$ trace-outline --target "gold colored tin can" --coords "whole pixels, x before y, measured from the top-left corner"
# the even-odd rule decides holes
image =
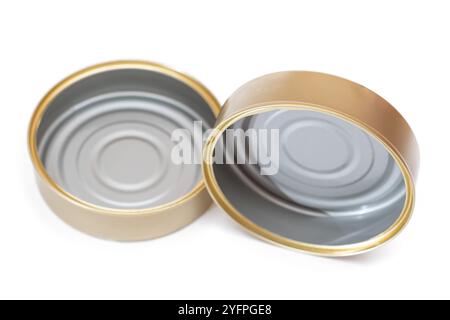
[[[75,73],[55,86],[40,102],[30,122],[28,140],[31,159],[36,170],[39,189],[50,208],[67,223],[84,232],[98,237],[122,241],[141,240],[163,236],[191,223],[205,211],[211,203],[201,176],[201,164],[174,164],[170,159],[172,131],[181,128],[189,131],[194,121],[202,121],[204,131],[212,126],[220,109],[219,103],[205,87],[191,77],[155,63],[139,61],[118,61],[94,66]],[[201,149],[193,149],[199,153],[201,158]]]
[[[252,233],[270,242],[316,254],[330,256],[341,256],[361,253],[379,246],[394,237],[407,223],[412,213],[415,195],[414,185],[419,165],[419,154],[417,142],[411,129],[402,116],[386,101],[375,93],[356,83],[337,77],[321,73],[292,71],[271,74],[252,80],[241,87],[227,100],[218,117],[215,130],[205,144],[203,171],[207,187],[215,202],[235,220]],[[224,143],[233,145],[232,151],[226,150],[227,159],[235,159],[239,157],[236,153],[242,150],[244,160],[254,159],[250,161],[217,163],[218,146]],[[273,131],[274,140],[258,143],[248,137],[251,130],[258,131],[264,130]],[[230,131],[242,131],[244,139],[239,142],[226,134]],[[277,152],[277,157],[263,163],[259,156]]]
[[[385,100],[363,86],[335,76],[311,72],[281,72],[267,75],[249,82],[237,90],[227,101],[221,111],[217,101],[205,87],[191,77],[160,65],[141,61],[117,61],[93,66],[73,74],[55,86],[41,101],[31,120],[29,130],[29,150],[36,170],[39,189],[50,208],[67,223],[84,232],[98,237],[123,241],[150,239],[170,233],[192,222],[212,204],[207,190],[219,206],[249,231],[270,242],[320,255],[335,256],[353,255],[373,249],[394,237],[407,223],[412,213],[415,194],[414,186],[419,165],[419,151],[413,132],[401,115]],[[174,131],[178,138],[187,138],[189,148],[180,152],[186,161],[174,161]],[[201,137],[199,141],[189,139],[198,135],[197,124]],[[211,133],[204,146],[203,139],[210,129]],[[200,162],[190,161],[190,154]]]

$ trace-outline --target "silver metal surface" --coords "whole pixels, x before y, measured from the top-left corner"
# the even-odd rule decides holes
[[[250,129],[280,129],[279,170],[275,175],[260,175],[261,165],[215,165],[214,170],[223,192],[231,201],[237,210],[255,223],[279,235],[299,241],[320,245],[343,245],[365,241],[387,229],[398,217],[402,211],[405,200],[405,184],[400,170],[391,156],[380,142],[353,124],[325,113],[307,110],[278,110],[250,116],[239,121],[232,127],[245,130]],[[270,154],[265,143],[257,145],[264,150],[258,150],[256,144],[252,144],[245,150],[245,140],[238,141],[236,152],[245,152],[247,158],[258,159],[257,153]]]
[[[184,129],[192,133],[194,121],[202,121],[205,130],[214,124],[214,115],[197,93],[180,82],[165,75],[154,72],[139,70],[115,70],[92,76],[68,88],[48,107],[38,133],[38,147],[42,162],[51,178],[71,194],[89,203],[103,207],[117,209],[141,209],[153,207],[173,201],[189,193],[199,182],[201,178],[200,164],[176,164],[171,161],[171,152],[175,142],[170,139],[174,129]],[[201,154],[200,146],[194,146],[195,153]]]

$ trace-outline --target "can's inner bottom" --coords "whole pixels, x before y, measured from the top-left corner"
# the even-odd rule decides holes
[[[103,207],[117,209],[143,209],[158,206],[178,199],[192,191],[202,178],[200,164],[192,163],[175,164],[171,159],[171,153],[175,143],[171,136],[175,129],[184,129],[187,135],[192,134],[194,121],[202,121],[203,131],[214,125],[215,117],[209,106],[195,90],[180,81],[161,73],[138,69],[122,69],[103,72],[84,78],[64,90],[50,103],[44,115],[38,130],[37,143],[41,160],[50,177],[67,192],[86,202]],[[202,146],[192,145],[193,152],[200,156]]]
[[[280,109],[251,116],[238,121],[232,126],[234,137],[227,130],[222,137],[228,153],[230,143],[235,146],[227,157],[234,160],[233,164],[214,164],[214,174],[222,192],[236,211],[257,225],[279,236],[304,243],[330,246],[354,244],[368,240],[387,230],[399,217],[403,210],[406,195],[404,178],[396,162],[391,155],[379,141],[352,123],[334,116],[316,111]],[[244,163],[237,160],[244,153]]]

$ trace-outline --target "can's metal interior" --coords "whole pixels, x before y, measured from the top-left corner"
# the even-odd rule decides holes
[[[48,106],[41,120],[37,134],[37,143],[40,159],[51,178],[67,192],[84,201],[97,206],[114,209],[142,209],[154,207],[173,201],[190,192],[201,180],[201,171],[200,164],[193,163],[175,164],[170,158],[172,148],[175,142],[171,139],[172,130],[181,128],[192,132],[194,121],[202,121],[204,131],[213,126],[215,121],[215,115],[203,98],[191,87],[166,74],[150,70],[126,69],[100,71],[70,85],[57,95]],[[201,146],[194,146],[194,152],[201,154]]]
[[[246,117],[236,122],[229,128],[246,130],[251,129],[279,130],[279,145],[275,148],[271,148],[272,142],[254,144],[248,137],[234,140],[233,152],[245,154],[246,159],[245,164],[214,164],[213,169],[216,180],[223,194],[236,211],[258,226],[278,236],[300,242],[320,246],[341,246],[364,242],[382,233],[392,226],[402,213],[405,204],[406,192],[405,181],[399,166],[385,146],[376,138],[355,124],[331,114],[309,110],[295,110],[279,109]],[[262,163],[259,154],[264,154],[273,161]],[[226,145],[230,142],[224,131],[222,138]],[[261,173],[271,167],[272,173],[262,175]],[[270,154],[278,150],[278,158]],[[251,165],[249,159],[259,159]],[[237,159],[234,153],[230,158]],[[275,174],[272,168],[278,168]]]

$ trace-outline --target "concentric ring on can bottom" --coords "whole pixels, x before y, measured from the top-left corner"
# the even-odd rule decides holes
[[[233,129],[280,130],[279,171],[272,175],[260,175],[261,165],[231,166],[234,170],[247,185],[277,203],[301,214],[345,216],[368,214],[398,201],[404,201],[404,193],[403,177],[394,160],[380,143],[359,128],[343,120],[316,111],[306,110],[276,110],[244,118],[245,126],[242,120],[232,126]],[[257,153],[270,154],[263,144],[258,151],[257,144],[251,144],[248,157],[257,158]],[[244,152],[245,141],[238,141],[238,152]],[[299,124],[297,132],[293,132],[290,124]],[[310,208],[320,208],[315,213]]]

